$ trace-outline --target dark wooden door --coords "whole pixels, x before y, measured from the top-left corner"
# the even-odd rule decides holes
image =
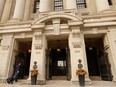
[[[100,72],[101,76],[103,80],[112,81],[112,80],[113,76],[112,78],[111,68],[111,64],[109,62],[108,57],[108,53],[107,53],[103,51],[99,51],[98,54],[98,60]]]
[[[23,79],[25,74],[24,72],[25,66],[24,67],[25,61],[25,57],[24,53],[18,53],[15,57],[15,61],[14,68],[18,63],[22,63],[21,64],[19,71],[20,72],[18,76],[19,79]],[[14,70],[15,72],[15,67]]]

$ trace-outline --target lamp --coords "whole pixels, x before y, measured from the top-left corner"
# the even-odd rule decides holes
[[[57,52],[60,52],[61,50],[59,47],[59,39],[58,42]]]

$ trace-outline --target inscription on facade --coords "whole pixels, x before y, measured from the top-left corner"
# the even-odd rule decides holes
[[[41,52],[36,52],[36,54],[41,54]]]
[[[35,49],[42,49],[42,44],[35,44]]]
[[[72,43],[73,47],[74,48],[81,48],[81,42],[74,42]]]
[[[9,46],[2,46],[2,50],[5,51],[7,51],[9,48]]]
[[[75,53],[80,53],[80,50],[76,50]]]

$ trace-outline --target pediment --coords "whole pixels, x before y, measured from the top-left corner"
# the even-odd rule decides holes
[[[69,14],[65,13],[58,13],[56,14],[50,14],[43,16],[40,17],[33,22],[32,25],[35,25],[44,24],[48,22],[48,23],[52,22],[53,19],[61,19],[63,21],[68,23],[68,21],[78,22],[82,22],[81,16],[80,18],[78,15]]]

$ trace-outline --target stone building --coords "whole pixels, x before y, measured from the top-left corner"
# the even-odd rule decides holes
[[[19,78],[24,79],[30,80],[30,70],[32,69],[34,61],[37,61],[38,71],[39,69],[38,81],[44,83],[47,81],[57,79],[70,80],[71,82],[78,81],[76,74],[76,70],[78,69],[78,60],[81,59],[82,61],[83,67],[87,72],[86,81],[99,80],[116,81],[116,51],[116,0],[0,0],[0,58],[0,81],[2,81],[13,74],[14,70],[13,66],[21,61],[21,68]]]

